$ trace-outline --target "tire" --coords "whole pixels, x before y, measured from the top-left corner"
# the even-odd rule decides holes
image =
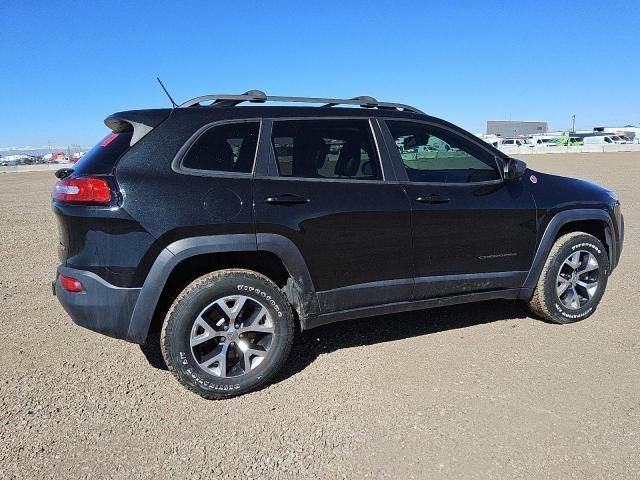
[[[595,311],[605,291],[609,273],[609,259],[605,248],[599,240],[593,236],[582,232],[571,232],[557,239],[548,256],[531,299],[527,302],[533,313],[542,318],[555,323],[564,324],[580,321],[592,315]],[[594,259],[598,268],[594,270]]]
[[[249,270],[228,269],[214,272],[196,279],[180,293],[169,310],[161,332],[161,347],[163,356],[168,368],[183,386],[207,399],[223,399],[243,394],[264,387],[283,366],[289,355],[294,338],[294,316],[287,299],[277,286],[265,276]]]

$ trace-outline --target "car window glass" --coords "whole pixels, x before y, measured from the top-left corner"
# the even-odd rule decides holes
[[[382,178],[368,120],[351,120],[315,119],[313,120],[296,120],[274,121],[272,133],[272,141],[280,176],[326,179],[380,180]]]
[[[409,180],[417,182],[450,183],[469,183],[499,180],[501,177],[498,170],[494,155],[472,142],[456,134],[444,129],[415,122],[401,121],[386,121],[402,159]]]
[[[247,123],[235,123],[213,126],[202,134],[189,149],[184,158],[182,166],[189,169],[245,173],[252,173],[259,129],[259,122],[249,122]]]

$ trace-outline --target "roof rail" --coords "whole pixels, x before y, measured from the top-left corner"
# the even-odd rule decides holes
[[[356,105],[365,108],[372,108],[398,110],[421,114],[425,114],[421,110],[406,104],[383,102],[379,102],[375,98],[368,96],[361,96],[348,99],[338,99],[313,97],[268,96],[260,90],[251,90],[240,95],[231,95],[225,94],[200,96],[191,99],[181,104],[178,108],[183,108],[195,106],[199,106],[201,102],[212,101],[211,107],[224,107],[235,106],[243,102],[257,103],[274,102],[291,103],[289,102],[302,103],[319,103],[323,107],[330,107],[340,105]]]

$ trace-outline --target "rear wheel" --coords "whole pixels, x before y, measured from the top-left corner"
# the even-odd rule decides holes
[[[572,232],[561,237],[556,241],[549,254],[529,305],[532,311],[540,317],[556,323],[572,323],[586,318],[594,313],[605,291],[609,273],[609,263],[608,256],[602,243],[591,235],[581,232]]]
[[[264,386],[281,369],[289,354],[294,336],[294,320],[290,305],[278,287],[266,277],[252,271],[231,269],[211,273],[194,281],[180,294],[172,306],[162,330],[161,348],[168,367],[182,384],[205,398],[217,399],[239,395]]]

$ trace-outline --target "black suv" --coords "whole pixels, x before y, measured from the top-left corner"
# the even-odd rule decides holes
[[[183,385],[206,398],[223,398],[251,391],[267,383],[286,361],[297,331],[360,317],[499,298],[526,300],[536,315],[553,322],[570,323],[591,316],[603,295],[609,275],[619,261],[623,240],[623,220],[617,195],[592,183],[535,172],[458,127],[406,105],[378,102],[374,98],[336,99],[267,96],[258,90],[244,94],[197,97],[174,109],[134,110],[111,115],[104,121],[112,131],[70,170],[60,170],[52,201],[60,230],[60,262],[53,290],[73,321],[87,328],[136,343],[159,342],[166,364]],[[264,106],[269,101],[314,103],[322,106]]]

